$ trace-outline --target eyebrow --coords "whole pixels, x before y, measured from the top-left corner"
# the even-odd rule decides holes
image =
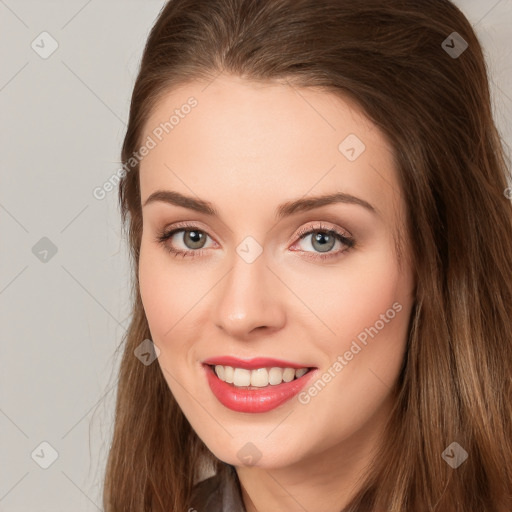
[[[339,203],[358,205],[377,215],[381,214],[373,205],[362,199],[346,193],[341,192],[337,192],[332,194],[297,199],[283,203],[276,208],[275,214],[276,220],[301,212],[307,211],[327,205]],[[211,202],[190,196],[184,195],[175,191],[165,190],[158,190],[150,195],[143,204],[144,207],[151,203],[158,202],[162,202],[190,209],[207,215],[218,216],[218,212]]]

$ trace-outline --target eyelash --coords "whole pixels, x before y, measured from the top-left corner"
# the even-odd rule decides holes
[[[311,226],[302,228],[297,232],[296,236],[301,240],[312,234],[320,232],[324,234],[331,235],[346,246],[346,248],[335,252],[329,252],[324,254],[318,253],[314,256],[307,256],[307,258],[324,261],[329,259],[338,257],[343,253],[347,252],[355,247],[356,243],[355,239],[335,229],[325,226],[320,223],[318,226]],[[202,249],[183,251],[172,248],[167,242],[174,234],[183,231],[198,231],[205,234],[207,233],[192,224],[185,223],[168,231],[163,231],[156,236],[156,241],[164,246],[167,251],[176,257],[180,256],[184,257],[195,258],[201,256],[206,249]],[[310,255],[311,251],[303,251]]]

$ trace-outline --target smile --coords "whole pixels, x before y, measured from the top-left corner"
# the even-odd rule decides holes
[[[231,358],[223,358],[224,364],[212,364],[208,361],[203,364],[208,384],[213,394],[222,405],[236,412],[253,413],[263,413],[274,409],[295,397],[319,369],[308,367],[294,367],[283,362],[284,366],[275,366],[279,361],[266,359],[253,360],[249,363]],[[229,362],[234,365],[227,364]]]
[[[241,368],[236,368],[229,366],[216,365],[212,368],[220,380],[227,383],[232,384],[236,387],[254,387],[259,388],[271,385],[278,385],[284,382],[290,382],[301,377],[309,371],[309,368],[299,368],[301,369],[275,367],[267,368],[264,367],[252,370]]]

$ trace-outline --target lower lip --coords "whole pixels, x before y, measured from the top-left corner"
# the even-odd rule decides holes
[[[205,369],[210,388],[215,396],[221,404],[230,409],[237,412],[252,413],[260,413],[267,412],[278,407],[298,394],[310,379],[316,371],[316,369],[311,370],[301,377],[292,381],[260,388],[238,388],[219,379],[216,375],[211,367],[207,365],[203,365]]]

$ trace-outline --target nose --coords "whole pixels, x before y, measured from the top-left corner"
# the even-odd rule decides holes
[[[233,338],[249,340],[257,332],[269,334],[278,330],[284,326],[286,319],[284,304],[281,300],[282,292],[279,281],[274,274],[268,267],[263,253],[253,263],[248,263],[235,253],[233,260],[233,265],[231,270],[218,286],[214,309],[214,321],[217,327]]]

